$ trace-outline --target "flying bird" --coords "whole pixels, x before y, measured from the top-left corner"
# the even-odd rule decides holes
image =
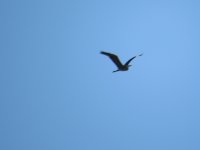
[[[112,72],[123,71],[127,71],[131,65],[128,64],[132,61],[132,60],[138,56],[142,56],[143,54],[138,55],[131,58],[124,64],[122,64],[117,55],[103,51],[100,52],[100,53],[109,57],[117,67],[118,69]]]

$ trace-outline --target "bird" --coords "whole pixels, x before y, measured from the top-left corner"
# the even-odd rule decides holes
[[[142,56],[144,54],[140,54],[135,56],[131,58],[124,64],[123,65],[117,55],[107,52],[103,51],[102,51],[99,53],[107,56],[113,61],[113,62],[117,67],[118,69],[112,72],[115,73],[113,72],[123,71],[127,71],[128,70],[130,66],[133,66],[128,64],[132,61],[132,60],[138,56]]]

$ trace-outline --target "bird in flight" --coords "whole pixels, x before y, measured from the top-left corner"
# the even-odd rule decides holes
[[[100,53],[109,57],[117,67],[118,69],[112,72],[123,71],[127,71],[131,65],[128,64],[132,61],[132,60],[138,56],[142,56],[143,54],[138,55],[131,58],[124,64],[122,64],[117,55],[103,51],[100,52]]]

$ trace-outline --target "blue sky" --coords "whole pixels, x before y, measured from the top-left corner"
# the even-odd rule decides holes
[[[154,0],[150,1],[144,0],[87,0],[83,1],[77,0],[37,0],[33,1],[17,0],[1,0],[0,5],[1,22],[0,29],[0,66],[1,70],[0,79],[0,149],[5,150],[128,150],[200,150],[200,95],[199,91],[200,87],[200,61],[199,57],[200,53],[200,2],[196,0]],[[133,66],[126,72],[111,73],[116,68],[112,62],[104,56],[99,54],[102,49],[119,55],[123,63],[136,54],[145,53],[142,57],[137,58],[132,62]]]

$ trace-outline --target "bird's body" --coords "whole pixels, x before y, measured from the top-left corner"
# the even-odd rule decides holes
[[[133,60],[133,59],[137,57],[137,56],[135,56],[130,59],[124,64],[122,64],[117,55],[103,51],[100,52],[100,53],[109,57],[117,67],[118,69],[112,72],[123,71],[127,71],[131,65],[128,64]],[[142,56],[142,54],[138,55],[138,56]]]

